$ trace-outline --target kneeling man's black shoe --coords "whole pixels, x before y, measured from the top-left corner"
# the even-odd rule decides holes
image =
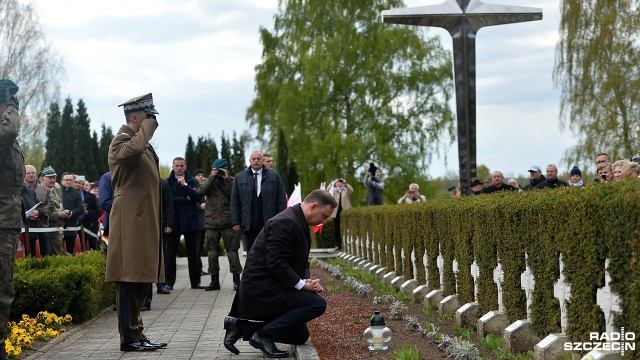
[[[141,340],[150,345],[159,348],[166,348],[167,344],[166,342],[154,342],[150,340],[151,339],[145,337]]]
[[[230,316],[226,316],[224,320],[224,328],[226,331],[223,344],[227,350],[237,355],[241,352],[235,347],[235,343],[241,338],[241,331],[239,328],[239,319]]]
[[[120,346],[120,350],[123,351],[127,352],[132,351],[153,351],[158,349],[160,347],[150,345],[149,343],[144,342],[144,340],[140,340],[127,344],[121,344]]]
[[[263,338],[259,336],[256,331],[252,336],[249,342],[251,346],[262,351],[268,358],[283,358],[289,356],[289,352],[279,350],[276,346],[273,340],[269,338]]]

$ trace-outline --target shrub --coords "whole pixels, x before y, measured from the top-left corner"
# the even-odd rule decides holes
[[[113,302],[115,293],[114,284],[105,282],[106,262],[106,256],[101,252],[96,251],[71,257],[50,256],[40,260],[33,258],[18,259],[15,263],[14,278],[15,298],[12,304],[10,318],[17,321],[24,314],[34,318],[42,311],[59,314],[69,314],[79,322],[93,317]]]

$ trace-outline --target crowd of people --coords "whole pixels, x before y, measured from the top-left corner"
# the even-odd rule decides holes
[[[34,165],[25,165],[23,184],[21,190],[21,198],[26,210],[26,217],[25,236],[29,241],[24,243],[31,257],[36,257],[38,250],[41,257],[52,255],[70,255],[74,253],[77,238],[84,239],[86,243],[81,243],[81,249],[99,249],[99,228],[103,210],[98,206],[98,188],[97,183],[90,183],[84,176],[65,171],[61,176],[61,184],[56,181],[58,175],[54,169],[49,166],[38,172]]]
[[[476,179],[472,182],[472,195],[477,195],[490,193],[501,190],[518,191],[527,191],[538,189],[565,187],[584,187],[589,183],[582,178],[582,171],[578,166],[574,166],[570,169],[569,176],[566,182],[558,177],[558,167],[554,164],[548,164],[545,170],[545,175],[543,175],[541,167],[537,165],[533,165],[529,168],[530,182],[521,188],[515,179],[509,179],[505,184],[503,174],[499,171],[494,171],[491,178],[486,179],[484,185]],[[620,160],[613,162],[608,154],[604,153],[599,153],[596,157],[595,164],[595,168],[597,176],[593,182],[609,182],[620,181],[630,179],[638,179],[640,175],[640,157],[637,156],[629,160]]]

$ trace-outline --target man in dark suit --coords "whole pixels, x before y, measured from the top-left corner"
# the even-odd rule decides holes
[[[62,203],[63,207],[66,211],[66,217],[60,217],[65,219],[63,228],[69,227],[73,228],[78,226],[78,220],[80,216],[84,215],[85,210],[82,201],[80,193],[74,189],[73,184],[74,184],[75,176],[69,172],[65,172],[62,176]],[[64,231],[64,235],[63,240],[66,246],[67,253],[73,255],[77,234],[77,230],[71,231]]]
[[[263,154],[259,151],[253,151],[250,156],[250,167],[236,174],[232,188],[230,204],[231,210],[231,223],[234,231],[244,231],[245,238],[243,242],[243,250],[248,253],[266,221],[282,211],[286,208],[286,195],[283,183],[280,176],[276,171],[267,169],[264,165]]]
[[[167,243],[168,257],[166,287],[167,290],[172,290],[176,280],[176,263],[177,251],[181,236],[184,235],[187,254],[190,281],[192,289],[203,289],[206,287],[200,284],[201,274],[201,268],[197,248],[198,244],[197,239],[199,233],[201,229],[200,225],[199,210],[198,204],[202,196],[195,191],[198,186],[198,182],[187,170],[186,160],[181,157],[176,157],[173,161],[172,171],[167,179],[170,187],[173,201],[174,211],[174,223],[168,226],[172,228],[171,233],[167,233]]]
[[[77,175],[74,182],[78,185],[78,190],[81,196],[84,208],[84,216],[81,222],[85,229],[97,235],[99,231],[99,218],[102,212],[98,204],[98,200],[96,196],[85,189],[87,182],[85,177],[81,175]],[[84,238],[88,241],[90,249],[97,250],[98,248],[98,238],[85,232]]]
[[[224,345],[230,352],[239,353],[234,344],[241,336],[254,347],[261,350],[267,357],[274,358],[286,357],[290,353],[276,349],[275,342],[302,345],[308,340],[309,334],[306,323],[323,314],[326,308],[326,301],[319,294],[323,289],[318,279],[310,279],[308,258],[311,245],[309,227],[324,223],[332,214],[337,205],[333,196],[324,190],[315,190],[306,197],[302,203],[286,209],[268,221],[258,236],[247,259],[241,281],[230,315],[225,318],[224,325],[226,331]]]

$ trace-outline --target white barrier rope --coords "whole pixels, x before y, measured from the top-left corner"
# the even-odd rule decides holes
[[[29,228],[29,233],[46,233],[58,231],[80,231],[82,228],[78,226],[74,227],[69,227],[65,228],[61,227],[36,228]],[[84,232],[89,235],[97,239],[101,238],[100,237],[99,235],[91,231],[86,228],[84,228]],[[25,234],[25,228],[21,228],[21,232]]]

